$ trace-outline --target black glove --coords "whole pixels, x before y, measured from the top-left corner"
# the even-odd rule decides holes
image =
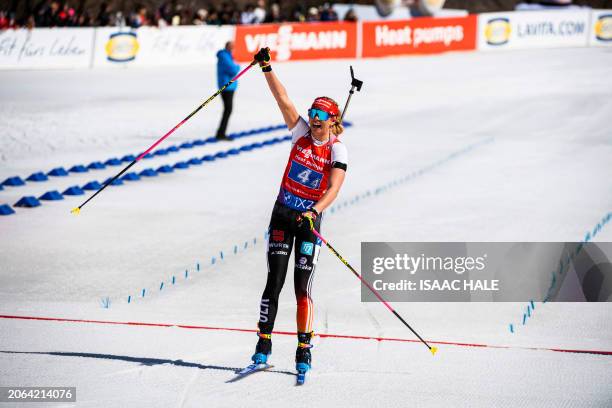
[[[270,54],[270,50],[267,46],[266,48],[262,48],[254,55],[254,59],[258,62],[263,72],[268,72],[272,71],[271,65],[270,62],[271,59]]]

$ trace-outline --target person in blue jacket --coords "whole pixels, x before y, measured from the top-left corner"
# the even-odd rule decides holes
[[[235,44],[231,41],[228,41],[223,49],[217,52],[217,73],[218,87],[221,88],[236,75],[237,75],[240,69],[239,65],[235,63],[232,53]],[[227,125],[232,111],[234,93],[237,87],[237,81],[227,87],[221,94],[224,106],[223,115],[216,134],[217,140],[230,140],[226,134]]]

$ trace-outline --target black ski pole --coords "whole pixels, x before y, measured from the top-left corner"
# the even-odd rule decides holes
[[[348,98],[346,102],[340,118],[340,123],[342,123],[344,117],[353,94],[354,94],[355,90],[360,91],[363,84],[363,81],[359,80],[354,77],[354,72],[352,66],[350,66],[351,79],[351,89],[350,89]]]

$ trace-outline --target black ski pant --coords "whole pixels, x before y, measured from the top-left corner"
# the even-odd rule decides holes
[[[267,254],[268,272],[266,285],[261,300],[260,309],[259,328],[262,333],[271,333],[273,328],[278,309],[278,299],[286,277],[292,248],[295,247],[294,276],[294,287],[297,304],[297,332],[308,333],[312,331],[313,315],[314,309],[311,294],[315,269],[322,242],[311,232],[308,220],[304,220],[299,227],[297,219],[301,212],[285,206],[277,202],[274,206],[269,227],[269,236]],[[319,230],[321,223],[321,215],[315,222],[315,229]]]
[[[221,95],[224,107],[222,118],[217,131],[216,136],[218,137],[222,137],[226,136],[226,132],[230,115],[231,115],[233,108],[233,103],[234,91],[224,91],[219,95]]]

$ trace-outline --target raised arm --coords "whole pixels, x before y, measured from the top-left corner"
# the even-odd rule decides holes
[[[294,105],[290,99],[285,88],[272,70],[270,63],[269,48],[263,48],[255,55],[255,59],[259,62],[269,87],[269,88],[277,103],[287,126],[290,129],[294,128],[298,121],[299,115]]]

